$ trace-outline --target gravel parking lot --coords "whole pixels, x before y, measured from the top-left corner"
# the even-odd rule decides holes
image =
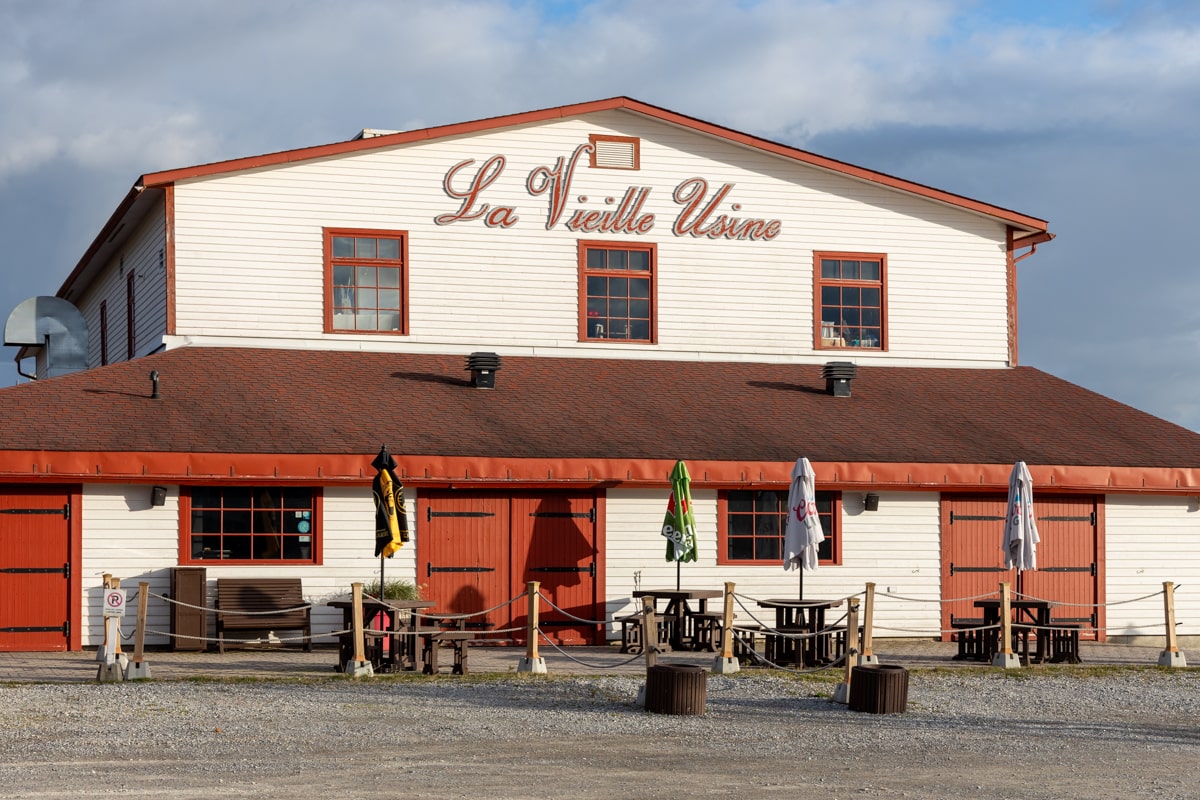
[[[634,701],[643,682],[639,676],[428,678],[407,675],[362,681],[343,678],[4,685],[0,689],[0,799],[120,795],[125,797],[450,798],[577,798],[722,796],[812,798],[890,797],[905,798],[1200,798],[1200,671],[1115,667],[1062,673],[972,669],[911,671],[907,712],[889,715],[859,714],[829,699],[836,683],[763,672],[707,677],[707,714],[700,716],[649,715]]]

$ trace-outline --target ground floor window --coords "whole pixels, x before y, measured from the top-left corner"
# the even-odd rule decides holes
[[[185,487],[181,493],[183,516],[188,522],[182,547],[181,563],[205,563],[213,561],[265,563],[319,563],[319,542],[317,521],[320,517],[320,492],[314,488],[296,487]]]
[[[719,494],[718,564],[768,564],[781,565],[783,556],[783,541],[787,515],[788,490],[731,490]],[[839,492],[817,491],[816,501],[825,539],[819,550],[820,564],[837,564],[841,561],[840,532],[841,500]]]

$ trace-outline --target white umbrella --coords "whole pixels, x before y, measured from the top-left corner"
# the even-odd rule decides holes
[[[785,570],[800,569],[800,598],[803,599],[803,571],[818,569],[818,546],[825,540],[815,499],[815,474],[808,459],[802,456],[796,462],[792,472],[792,481],[788,499],[788,516],[785,530],[783,566]]]
[[[1003,540],[1006,568],[1010,569],[1015,566],[1018,572],[1036,569],[1036,546],[1040,540],[1035,519],[1033,503],[1033,486],[1031,476],[1024,461],[1018,461],[1014,466],[1010,476]]]

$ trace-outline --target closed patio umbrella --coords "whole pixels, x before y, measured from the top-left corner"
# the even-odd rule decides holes
[[[815,473],[808,459],[803,456],[796,461],[792,473],[792,481],[788,499],[788,516],[785,530],[783,566],[785,570],[799,569],[799,598],[803,600],[803,572],[807,570],[816,571],[818,564],[818,547],[825,540],[815,499]]]
[[[1019,460],[1013,467],[1010,477],[1003,537],[1006,569],[1016,568],[1018,572],[1036,569],[1036,546],[1040,540],[1034,513],[1032,478],[1025,463]]]
[[[684,462],[681,460],[676,462],[670,476],[672,488],[661,533],[668,540],[666,548],[666,560],[677,562],[677,589],[681,588],[680,564],[685,561],[693,562],[697,560],[697,547],[694,516],[690,491],[690,476]]]
[[[394,472],[397,463],[384,445],[372,462],[377,471],[372,483],[373,496],[376,510],[375,541],[375,555],[380,557],[380,598],[386,597],[384,578],[384,558],[391,558],[409,538],[408,522],[403,503],[403,487]]]

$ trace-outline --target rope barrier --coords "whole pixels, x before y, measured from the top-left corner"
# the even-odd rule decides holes
[[[1097,608],[1120,605],[1144,601],[1149,599],[1163,596],[1164,592],[1161,590],[1141,597],[1118,601],[1109,602],[1098,604],[1076,603],[1057,601],[1053,601],[1017,592],[1013,593],[1014,597],[1018,597],[1037,602],[1047,602],[1056,607],[1074,607]]]
[[[979,600],[998,596],[999,592],[995,591],[980,595],[963,597],[951,599],[929,598],[915,598],[883,592],[876,591],[876,597],[885,597],[910,602],[917,602],[947,604]]]
[[[608,620],[591,620],[579,617],[564,609],[558,606],[549,598],[539,591],[537,596],[553,609],[573,620],[588,625],[608,625]]]
[[[615,664],[589,664],[569,654],[559,645],[555,642],[544,632],[539,628],[537,632],[543,640],[557,651],[564,657],[581,666],[591,669],[610,669],[627,665],[642,658],[643,654],[637,654],[625,661],[619,662]]]

